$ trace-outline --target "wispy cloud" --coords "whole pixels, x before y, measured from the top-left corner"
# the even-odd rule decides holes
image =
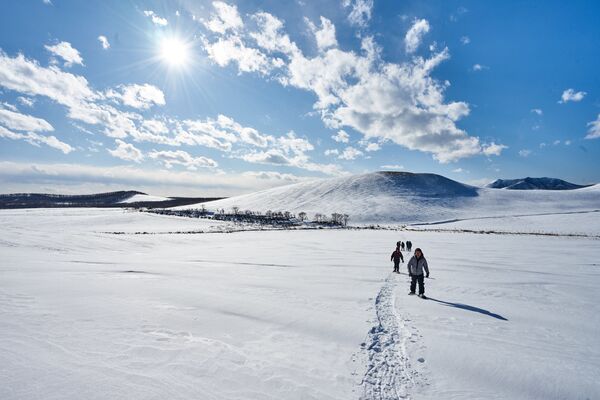
[[[137,148],[133,145],[125,142],[117,138],[114,143],[118,146],[114,149],[108,149],[108,151],[112,156],[123,160],[137,162],[135,163],[140,163],[144,158],[142,151]]]
[[[349,141],[349,135],[346,131],[342,130],[340,130],[334,135],[330,137],[335,141],[339,143],[348,143]]]
[[[161,17],[153,11],[151,10],[145,10],[143,12],[145,16],[151,18],[151,21],[155,24],[160,26],[164,26],[168,25],[168,21],[165,18]]]
[[[420,45],[422,41],[424,35],[429,32],[430,28],[429,22],[424,19],[420,19],[414,21],[411,27],[407,32],[405,36],[405,49],[407,53],[414,53]]]
[[[99,40],[103,49],[106,50],[110,48],[110,44],[106,36],[102,35],[99,35],[97,39]]]
[[[352,24],[359,27],[364,28],[368,25],[372,15],[372,11],[374,4],[374,0],[342,0],[343,7],[351,9],[348,15],[348,21]]]
[[[600,138],[600,115],[599,113],[595,121],[592,121],[587,124],[589,127],[587,135],[586,134],[585,139],[595,139]]]
[[[523,157],[527,157],[532,153],[531,150],[527,149],[523,149],[518,152],[519,156]]]
[[[84,65],[83,60],[78,50],[72,47],[72,45],[68,42],[63,41],[55,45],[44,45],[45,49],[54,55],[65,60],[64,64],[66,67],[70,67],[75,64]]]
[[[583,91],[577,91],[577,93],[574,89],[570,88],[565,90],[564,90],[561,96],[561,100],[558,101],[559,104],[561,104],[569,102],[580,102],[578,101],[584,100],[583,99],[587,93]]]

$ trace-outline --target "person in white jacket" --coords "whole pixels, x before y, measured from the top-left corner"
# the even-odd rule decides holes
[[[414,295],[417,283],[418,283],[419,287],[419,297],[426,299],[425,293],[424,282],[424,278],[429,276],[429,270],[427,262],[420,248],[416,248],[412,257],[409,261],[407,265],[408,273],[411,279],[410,290],[409,295]]]

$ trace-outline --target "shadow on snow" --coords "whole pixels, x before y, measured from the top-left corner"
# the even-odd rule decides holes
[[[495,318],[504,321],[508,321],[508,319],[500,315],[481,308],[476,307],[465,304],[448,302],[440,300],[430,297],[428,297],[429,300],[437,302],[447,306],[453,307],[469,311],[475,312]]]

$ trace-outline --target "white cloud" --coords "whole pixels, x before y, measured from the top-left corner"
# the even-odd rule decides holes
[[[19,96],[18,98],[17,96],[17,101],[21,104],[28,107],[33,107],[34,103],[35,105],[35,100],[36,99],[27,97]]]
[[[10,129],[22,131],[40,132],[41,131],[53,131],[54,129],[50,123],[42,119],[12,111],[3,109],[0,109],[0,124]]]
[[[472,66],[472,70],[477,72],[489,69],[489,67],[481,64],[475,64]]]
[[[103,49],[106,50],[110,48],[110,44],[106,36],[102,35],[99,35],[97,39],[99,40]]]
[[[523,157],[527,157],[532,153],[531,150],[525,149],[523,149],[518,152],[519,156]]]
[[[559,140],[555,140],[553,143],[554,146],[558,145],[562,142]]]
[[[134,146],[119,139],[116,139],[115,142],[117,146],[114,150],[108,149],[108,152],[113,156],[120,159],[128,161],[133,161],[137,163],[141,162],[144,158],[143,153],[138,149]]]
[[[381,165],[380,168],[384,170],[403,170],[405,169],[404,166],[396,164],[391,165],[387,164],[389,165]]]
[[[587,124],[589,127],[587,135],[586,134],[585,139],[595,139],[600,138],[600,115],[599,113],[595,121],[592,121]]]
[[[542,148],[546,147],[548,145],[544,142],[543,142],[539,144],[539,147]]]
[[[349,136],[347,132],[343,130],[340,130],[336,133],[337,134],[330,137],[335,141],[339,143],[348,143],[349,141]]]
[[[459,167],[459,168],[454,169],[451,171],[455,173],[459,173],[466,172],[463,169]]]
[[[531,109],[530,112],[536,114],[540,116],[543,115],[543,110],[542,110],[538,108],[533,108],[535,109]]]
[[[415,19],[412,26],[407,32],[405,36],[405,49],[407,53],[414,53],[420,45],[424,35],[429,32],[430,26],[427,20],[423,19],[417,20]]]
[[[461,44],[466,45],[470,43],[471,42],[471,38],[470,40],[469,36],[462,36],[460,39]]]
[[[565,139],[564,144],[567,146],[571,145],[572,141],[571,143],[571,140],[566,140]]]
[[[575,92],[575,90],[571,88],[564,90],[561,96],[561,100],[557,103],[566,103],[570,101],[573,102],[578,102],[582,100],[585,96],[587,93],[583,91]]]
[[[270,179],[252,174],[216,174],[211,169],[206,172],[182,170],[167,170],[158,168],[144,169],[133,166],[123,166],[105,167],[70,163],[48,164],[31,162],[23,163],[0,161],[0,180],[3,190],[10,192],[31,192],[40,190],[48,183],[48,192],[63,193],[101,192],[116,190],[122,190],[124,186],[158,195],[171,196],[231,196],[255,191],[288,183],[284,173],[282,179],[277,179],[275,175]]]
[[[243,27],[243,22],[235,5],[230,5],[220,1],[214,1],[212,4],[216,12],[209,21],[203,21],[204,25],[211,31],[223,34],[229,31],[235,31]]]
[[[321,16],[320,19],[321,23],[321,27],[319,30],[309,19],[305,18],[305,19],[310,29],[313,33],[315,37],[319,50],[324,50],[331,47],[337,47],[337,42],[336,38],[335,27],[332,22],[328,19]]]
[[[53,4],[51,0],[42,0],[43,4],[47,5],[51,5],[52,6]]]
[[[324,153],[326,156],[330,156],[334,155],[337,156],[339,155],[339,150],[337,149],[326,149]]]
[[[0,103],[0,109],[7,109],[14,112],[18,112],[19,111],[17,107],[14,105],[7,102],[4,102]]]
[[[129,85],[121,85],[117,87],[119,91],[111,90],[107,91],[106,96],[109,98],[113,98],[119,100],[125,105],[135,108],[145,110],[155,105],[159,105],[161,106],[166,104],[164,94],[160,89],[155,86],[148,84],[138,85],[140,84],[131,84]]]
[[[380,150],[381,148],[380,144],[378,143],[371,142],[366,145],[365,150],[368,152],[372,152]]]
[[[153,23],[160,26],[165,26],[169,23],[166,19],[159,16],[153,11],[151,10],[145,10],[143,12],[146,17],[150,17]]]
[[[349,146],[344,149],[344,151],[339,155],[339,159],[349,160],[353,160],[357,158],[359,156],[363,155],[363,152],[350,146]]]
[[[51,53],[55,56],[62,58],[66,62],[63,64],[67,67],[70,67],[75,64],[84,65],[83,60],[78,50],[72,47],[72,45],[68,42],[62,42],[51,46],[47,45],[43,46]]]
[[[46,136],[38,134],[34,132],[20,133],[13,132],[7,129],[0,125],[0,137],[9,139],[14,140],[24,140],[33,145],[39,147],[40,144],[45,144],[50,147],[57,149],[61,151],[65,154],[67,154],[73,151],[73,147],[68,144],[61,141],[54,136]]]
[[[262,180],[268,180],[281,181],[284,183],[293,183],[301,181],[303,179],[299,177],[292,174],[281,173],[274,171],[247,171],[241,174],[245,177],[251,177]]]
[[[21,53],[13,58],[0,50],[0,86],[31,96],[45,96],[63,105],[70,107],[85,101],[92,101],[99,98],[98,94],[89,88],[86,78],[62,71],[55,66],[51,66],[47,68],[40,66],[37,61],[26,59]]]
[[[503,145],[492,142],[492,143],[483,146],[483,153],[488,156],[495,155],[495,156],[499,156],[504,149],[508,148],[508,146]]]
[[[372,0],[343,0],[342,3],[343,7],[350,8],[350,12],[348,16],[348,19],[351,24],[358,26],[362,28],[366,27],[371,18],[374,1]]]
[[[271,14],[260,12],[249,17],[256,22],[258,30],[249,32],[239,31],[235,37],[244,48],[252,50],[264,57],[262,64],[273,66],[273,60],[278,60],[278,66],[271,68],[264,68],[260,72],[284,85],[312,92],[316,97],[314,108],[327,127],[337,129],[349,127],[361,133],[367,139],[390,140],[409,149],[432,153],[435,159],[443,163],[478,154],[499,154],[498,149],[488,147],[456,126],[458,120],[469,114],[469,106],[464,102],[444,102],[444,91],[450,83],[434,79],[430,74],[438,65],[449,58],[447,47],[427,58],[414,56],[409,61],[397,64],[385,62],[378,56],[379,50],[371,37],[362,39],[362,54],[330,47],[313,57],[307,57],[283,30],[283,23]],[[211,58],[212,45],[222,40],[229,40],[231,35],[216,35],[216,39],[206,39],[206,50]],[[226,62],[238,62],[238,73],[247,72],[247,68],[233,57]]]
[[[264,75],[271,71],[275,66],[268,57],[260,51],[254,48],[247,47],[239,37],[228,37],[226,38],[220,38],[216,41],[212,43],[205,42],[204,47],[209,57],[219,66],[224,67],[232,63],[237,63],[240,72],[258,72]]]
[[[201,156],[199,157],[194,157],[188,153],[182,150],[172,151],[157,151],[155,150],[147,154],[151,158],[162,162],[165,167],[169,169],[176,164],[185,166],[189,170],[194,171],[200,168],[214,168],[218,166],[217,162],[209,158]]]

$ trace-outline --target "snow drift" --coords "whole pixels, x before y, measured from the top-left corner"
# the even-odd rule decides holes
[[[414,223],[480,217],[580,211],[600,209],[600,185],[568,191],[548,190],[508,191],[476,187],[457,182],[436,174],[400,172],[376,172],[366,174],[304,182],[207,203],[204,204],[209,210],[230,209],[237,206],[241,211],[248,210],[264,212],[268,210],[276,211],[305,212],[311,217],[316,213],[326,214],[343,213],[350,215],[350,223]],[[184,208],[194,208],[200,205],[191,205]]]

